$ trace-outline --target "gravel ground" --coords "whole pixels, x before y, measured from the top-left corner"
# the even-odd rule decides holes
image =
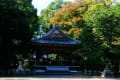
[[[88,77],[73,75],[40,75],[40,76],[26,77],[8,77],[4,78],[6,77],[1,77],[0,80],[120,80],[120,78],[107,78],[93,77]]]

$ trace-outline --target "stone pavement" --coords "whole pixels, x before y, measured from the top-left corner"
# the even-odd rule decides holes
[[[0,80],[120,80],[120,78],[107,78],[93,77],[87,77],[72,75],[40,75],[40,76],[26,77],[5,77],[7,78],[3,77],[0,77]]]

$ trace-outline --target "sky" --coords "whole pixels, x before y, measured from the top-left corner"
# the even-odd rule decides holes
[[[33,4],[36,9],[37,7],[37,15],[39,15],[41,11],[42,10],[46,8],[52,1],[55,1],[53,0],[33,0],[32,4]],[[66,1],[75,1],[73,0],[63,0]],[[115,0],[118,2],[120,2],[120,0]]]
[[[33,4],[35,8],[37,8],[38,11],[37,12],[38,16],[39,15],[41,10],[45,9],[52,1],[55,1],[53,0],[33,0],[32,4]],[[72,0],[63,0],[66,1],[74,1]]]

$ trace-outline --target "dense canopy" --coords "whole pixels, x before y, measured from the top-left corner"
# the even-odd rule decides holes
[[[11,64],[12,65],[16,65],[12,63],[14,63],[15,62],[16,64],[15,60],[12,60],[16,58],[16,54],[18,53],[20,54],[24,52],[21,52],[23,48],[26,44],[26,42],[30,41],[31,37],[32,38],[33,33],[37,28],[37,24],[38,26],[37,22],[38,18],[37,20],[37,13],[36,15],[37,10],[35,9],[34,8],[31,2],[33,1],[31,0],[0,0],[0,28],[1,26],[0,33],[0,50],[1,54],[0,59],[0,64],[4,66],[5,63],[6,66],[4,67],[10,67],[7,65]]]

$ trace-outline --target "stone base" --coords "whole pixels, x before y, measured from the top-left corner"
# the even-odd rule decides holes
[[[103,78],[108,77],[113,77],[113,72],[111,72],[109,68],[105,68],[103,72],[102,73],[101,77],[105,77]]]

